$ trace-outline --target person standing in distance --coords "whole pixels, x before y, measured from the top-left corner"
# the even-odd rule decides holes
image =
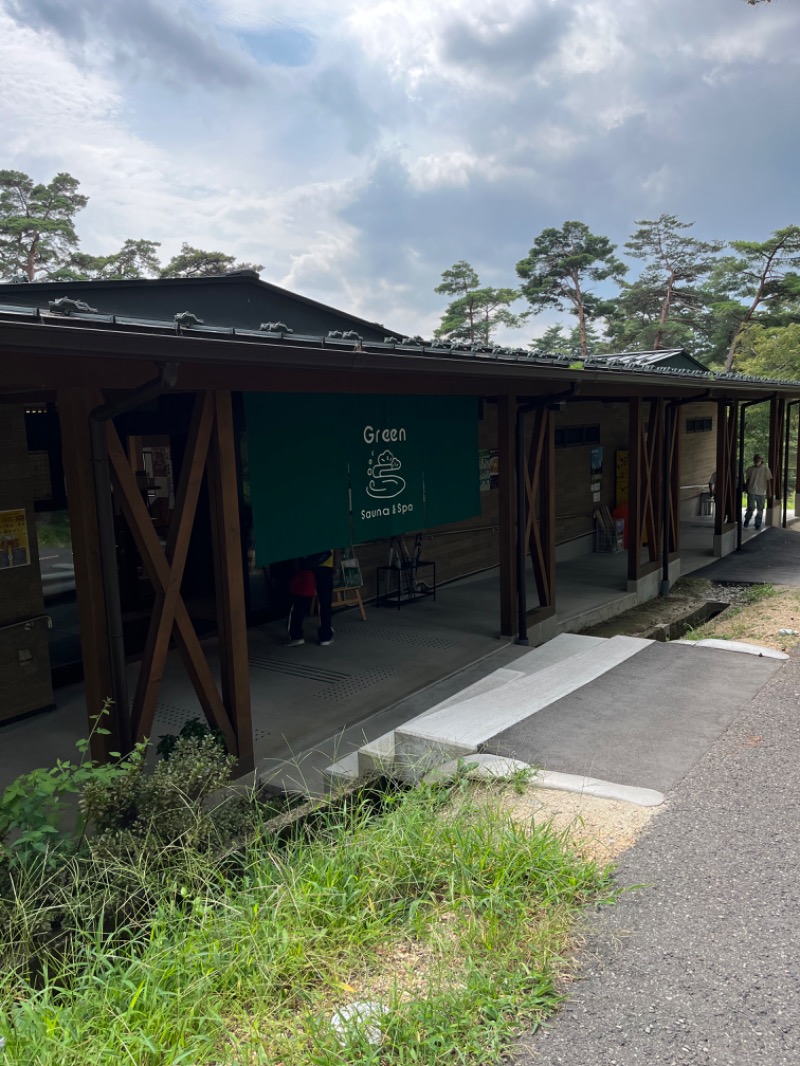
[[[291,647],[305,645],[304,624],[315,593],[318,599],[320,620],[318,635],[318,641],[321,646],[328,646],[333,642],[332,609],[335,552],[330,549],[301,558],[296,561],[296,570],[291,580],[289,589],[292,601],[286,646]]]
[[[756,515],[754,525],[755,530],[761,529],[764,507],[767,496],[771,495],[771,491],[773,476],[769,467],[765,464],[761,455],[755,453],[752,464],[745,473],[745,486],[747,493],[747,504],[743,526],[747,529],[754,511]]]

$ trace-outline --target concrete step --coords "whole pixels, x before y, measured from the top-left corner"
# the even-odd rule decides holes
[[[529,651],[513,662],[514,669],[526,675],[541,671],[549,667],[566,661],[574,656],[607,643],[607,638],[594,637],[571,633],[561,633],[542,645]]]
[[[491,691],[495,691],[512,681],[519,679],[525,675],[523,671],[514,669],[501,668],[497,670],[410,720],[416,721],[454,703]],[[394,730],[360,747],[358,754],[359,768],[362,773],[390,771],[394,765]]]
[[[353,752],[325,768],[323,772],[323,779],[327,788],[334,791],[342,787],[353,783],[361,777],[359,765],[358,752]]]
[[[406,779],[417,780],[439,763],[465,757],[476,752],[480,746],[494,736],[590,682],[651,644],[647,639],[617,636],[607,640],[598,638],[576,654],[560,659],[555,648],[549,653],[557,659],[544,668],[507,683],[497,692],[490,691],[452,703],[403,725],[395,731],[394,754],[396,772]],[[520,667],[527,655],[514,663]]]

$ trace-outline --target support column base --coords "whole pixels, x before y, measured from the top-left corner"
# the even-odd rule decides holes
[[[639,605],[660,595],[663,576],[661,567],[637,580],[627,580],[627,592],[635,594]],[[681,575],[681,565],[680,558],[676,558],[670,561],[668,568],[668,579],[671,586]]]
[[[531,647],[537,647],[555,637],[558,632],[556,615],[554,614],[538,622],[529,623],[527,629],[527,635],[529,643]]]
[[[712,553],[714,557],[721,558],[733,552],[736,548],[736,528],[728,530],[720,535],[714,535]]]

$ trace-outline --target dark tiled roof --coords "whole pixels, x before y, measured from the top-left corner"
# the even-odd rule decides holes
[[[661,377],[712,384],[723,382],[762,385],[797,386],[800,392],[800,382],[766,377],[709,371],[681,349],[652,353],[622,353],[590,357],[578,366],[570,356],[548,356],[520,348],[476,345],[411,337],[386,336],[383,341],[363,339],[355,330],[333,330],[324,336],[293,333],[288,323],[264,323],[259,330],[206,325],[191,311],[176,311],[172,322],[102,314],[94,310],[75,309],[70,305],[52,306],[46,309],[0,304],[0,321],[38,323],[45,328],[52,324],[131,333],[137,332],[162,335],[179,334],[218,339],[304,348],[349,350],[376,353],[402,353],[458,360],[482,360],[589,372],[612,377],[621,373]],[[685,356],[700,369],[657,364],[677,355]]]

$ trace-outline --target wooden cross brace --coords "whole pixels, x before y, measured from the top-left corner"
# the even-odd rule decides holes
[[[543,460],[549,444],[548,435],[550,427],[550,412],[545,409],[536,409],[528,459],[524,472],[524,483],[527,502],[527,511],[525,533],[525,543],[530,555],[541,607],[551,606],[553,602],[551,568],[548,564],[548,554],[543,540],[540,523],[537,519],[536,508],[537,500],[541,500],[544,488],[544,480],[542,476]],[[550,505],[545,501],[545,507]]]
[[[166,550],[162,547],[136,482],[135,476],[113,424],[107,424],[108,452],[120,504],[156,595],[131,714],[131,735],[140,740],[147,736],[152,728],[161,683],[163,679],[170,639],[173,634],[189,676],[209,725],[221,731],[229,751],[242,754],[235,724],[237,708],[231,707],[233,719],[226,708],[180,592],[202,479],[210,458],[209,452],[215,427],[218,399],[212,391],[197,394],[173,515],[168,532]],[[246,719],[249,725],[249,704]]]

